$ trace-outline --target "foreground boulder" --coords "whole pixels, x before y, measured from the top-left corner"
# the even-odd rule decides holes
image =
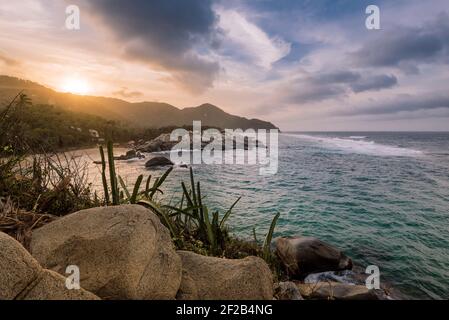
[[[333,246],[313,237],[297,237],[295,238],[278,238],[276,241],[276,253],[281,260],[283,265],[290,276],[301,279],[311,273],[315,273],[325,271],[330,271],[350,269],[352,268],[352,260],[349,258],[342,252]]]
[[[66,278],[55,272],[48,270],[43,270],[38,282],[22,295],[22,294],[17,298],[27,300],[101,300],[96,295],[83,289],[75,289],[69,290],[66,286]]]
[[[273,289],[272,274],[267,264],[262,259],[255,257],[248,257],[244,259],[225,259],[212,257],[208,257],[185,251],[177,251],[182,260],[183,270],[183,277],[179,294],[178,299],[222,300],[273,300]]]
[[[65,286],[66,278],[51,271],[43,269],[35,259],[13,238],[5,234],[0,232],[0,300],[10,300],[14,299],[21,300],[97,300],[98,298],[93,294],[82,289],[76,290],[70,290]]]
[[[135,205],[125,205],[110,207],[94,208],[77,212],[60,219],[34,231],[31,242],[31,251],[34,257],[44,266],[61,274],[65,271],[67,266],[74,265],[79,267],[82,287],[106,299],[174,299],[179,287],[181,279],[181,261],[175,251],[168,231],[153,212],[141,206]]]
[[[155,157],[146,162],[145,166],[148,168],[158,167],[169,166],[173,166],[174,164],[172,161],[165,157],[161,157]]]
[[[379,300],[375,290],[370,290],[365,287],[367,286],[346,284],[334,282],[317,282],[319,283],[307,284],[297,284],[302,296],[308,299],[331,300]]]

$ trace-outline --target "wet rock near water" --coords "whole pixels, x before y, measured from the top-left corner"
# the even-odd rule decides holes
[[[308,275],[304,280],[304,283],[311,284],[322,282],[336,282],[344,284],[363,286],[367,287],[366,286],[367,279],[370,274],[367,274],[365,268],[355,265],[352,270],[334,271],[330,271],[313,274]],[[380,280],[380,286],[379,290],[374,291],[380,300],[401,300],[407,297],[395,288],[393,288],[389,282],[384,279]]]
[[[375,290],[369,290],[366,286],[358,285],[345,284],[336,282],[319,282],[315,283],[296,284],[297,285],[302,296],[308,299],[329,300],[380,300]]]
[[[125,155],[122,155],[114,157],[114,160],[119,161],[126,161],[136,159],[143,159],[146,157],[141,152],[133,150],[128,150]],[[93,163],[99,165],[103,163],[100,161],[93,161]]]
[[[165,157],[161,156],[157,157],[155,157],[146,162],[145,167],[150,168],[160,167],[173,166],[174,164],[172,161]]]
[[[124,161],[128,160],[137,159],[144,159],[145,157],[145,155],[144,155],[139,152],[134,150],[130,150],[124,155],[122,155],[118,157],[114,157],[114,160]]]
[[[341,251],[333,246],[313,237],[291,237],[289,238],[280,238],[276,239],[276,253],[289,276],[295,279],[302,279],[309,274],[327,271],[344,270],[352,268],[352,260]]]

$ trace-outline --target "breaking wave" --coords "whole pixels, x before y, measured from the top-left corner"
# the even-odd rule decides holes
[[[341,151],[349,153],[364,154],[366,155],[398,157],[416,157],[425,154],[421,151],[407,148],[381,144],[371,141],[363,140],[367,137],[356,136],[347,138],[327,137],[323,137],[300,134],[282,134],[285,136],[294,137],[317,143],[321,146],[328,149]]]

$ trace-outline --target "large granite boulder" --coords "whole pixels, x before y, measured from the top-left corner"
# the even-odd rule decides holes
[[[183,251],[177,251],[182,260],[183,276],[180,292],[178,292],[178,298],[209,300],[269,300],[273,299],[273,285],[272,274],[268,266],[264,260],[257,257],[248,257],[244,259],[227,259],[203,256],[191,252]]]
[[[317,282],[319,283],[307,284],[298,284],[299,292],[300,290],[302,296],[308,299],[331,300],[378,300],[378,296],[374,290],[370,290],[366,288],[366,286],[359,285],[355,285],[333,282]]]
[[[67,289],[66,284],[66,278],[59,274],[50,270],[43,269],[39,281],[22,295],[17,298],[27,300],[101,300],[96,295],[83,289]]]
[[[292,238],[280,238],[276,239],[276,252],[287,272],[292,277],[301,279],[311,273],[315,273],[325,271],[330,271],[350,269],[352,268],[352,260],[346,256],[343,252],[333,246],[313,237],[296,237]]]
[[[187,270],[183,270],[181,283],[176,298],[178,300],[198,300],[199,298],[198,290],[194,280],[189,274]]]
[[[105,299],[174,299],[179,287],[181,279],[181,261],[174,249],[169,232],[161,223],[158,217],[150,210],[138,205],[125,205],[121,206],[94,208],[77,212],[60,219],[34,231],[31,242],[31,251],[34,257],[45,267],[62,274],[68,265],[75,265],[79,267],[81,279],[81,286]]]
[[[66,278],[51,271],[43,269],[40,265],[28,252],[21,244],[11,237],[5,234],[0,232],[0,300],[10,300],[14,299],[21,300],[95,300],[100,299],[93,294],[83,289],[77,289],[69,290],[66,286]]]

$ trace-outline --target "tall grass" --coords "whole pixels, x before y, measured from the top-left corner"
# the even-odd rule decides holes
[[[151,187],[151,174],[146,181],[145,189],[141,191],[141,187],[144,176],[140,175],[132,187],[132,194],[129,190],[128,187],[121,176],[116,174],[113,146],[113,142],[107,142],[107,155],[108,162],[106,162],[103,146],[99,146],[99,150],[101,159],[102,177],[102,181],[104,194],[104,205],[136,204],[140,201],[152,201],[154,196],[157,192],[162,193],[161,187],[170,173],[174,169],[170,168],[159,178],[156,178]],[[107,171],[109,172],[109,184],[108,186]]]

